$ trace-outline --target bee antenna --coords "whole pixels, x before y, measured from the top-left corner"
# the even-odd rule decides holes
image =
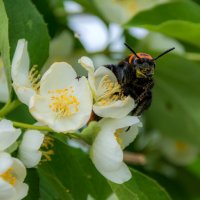
[[[126,43],[123,44],[136,56],[136,57],[140,59],[140,58],[132,48]]]
[[[162,56],[166,54],[175,49],[175,47],[171,48],[162,53],[158,56],[157,57],[152,59],[153,61],[156,60]]]

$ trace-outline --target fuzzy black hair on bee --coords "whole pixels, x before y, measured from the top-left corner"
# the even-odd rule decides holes
[[[174,47],[167,50],[162,53],[161,54],[154,58],[150,55],[146,53],[137,53],[126,43],[124,43],[127,48],[133,53],[117,64],[113,64],[105,65],[105,67],[109,68],[115,75],[117,77],[118,81],[121,86],[123,94],[126,96],[130,95],[135,101],[136,105],[136,106],[132,112],[132,114],[136,116],[141,115],[144,111],[150,107],[152,100],[152,89],[154,85],[153,74],[154,76],[155,66],[156,66],[155,61],[164,55],[175,49]]]

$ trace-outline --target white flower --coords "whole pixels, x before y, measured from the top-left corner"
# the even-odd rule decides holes
[[[6,78],[5,69],[4,69],[2,60],[0,57],[0,102],[6,103],[8,101],[9,97],[9,93],[8,86]]]
[[[1,152],[0,155],[0,199],[3,200],[20,200],[24,198],[27,195],[28,191],[28,185],[24,183],[23,182],[26,176],[26,169],[20,160],[17,159],[10,156],[10,154],[3,152]]]
[[[134,99],[129,96],[124,96],[122,92],[121,87],[118,82],[116,77],[112,71],[105,67],[99,67],[95,72],[94,70],[94,66],[92,60],[87,57],[83,57],[78,61],[88,72],[88,78],[93,95],[95,102],[93,106],[93,110],[97,115],[101,117],[120,118],[124,117],[132,111],[135,106],[135,104]]]
[[[66,132],[75,131],[84,126],[88,121],[90,117],[92,110],[92,95],[88,83],[87,79],[85,77],[77,78],[77,74],[69,64],[62,62],[52,64],[49,69],[44,74],[40,82],[40,88],[37,94],[31,98],[29,107],[32,115],[39,121],[47,125],[54,130],[58,132]]]
[[[121,119],[111,119],[105,118],[99,121],[99,124],[101,129],[94,141],[91,148],[91,153],[90,155],[93,162],[96,167],[101,174],[113,182],[120,184],[127,181],[131,178],[131,173],[126,165],[123,161],[123,149],[127,146],[134,140],[138,133],[138,128],[141,124],[138,118],[133,116],[127,116]],[[132,126],[128,131],[127,130],[128,126]]]
[[[27,105],[29,105],[30,98],[36,93],[36,83],[38,79],[34,73],[34,67],[29,73],[29,68],[30,62],[28,53],[27,48],[27,42],[25,39],[22,39],[18,40],[17,46],[13,57],[11,70],[11,74],[13,82],[13,87],[20,101]]]
[[[45,137],[44,134],[39,131],[35,130],[27,130],[24,134],[22,141],[19,147],[19,158],[24,164],[27,168],[35,167],[40,162],[42,155],[42,151],[41,153],[40,149],[43,143]]]
[[[8,120],[4,119],[0,121],[0,151],[4,151],[5,150],[13,144],[17,139],[20,135],[21,134],[21,130],[19,129],[14,128],[12,122]]]
[[[188,165],[193,162],[197,158],[199,153],[199,149],[196,147],[188,143],[183,142],[174,140],[166,137],[162,138],[161,137],[160,145],[160,149],[163,154],[168,160],[177,165],[182,166]]]

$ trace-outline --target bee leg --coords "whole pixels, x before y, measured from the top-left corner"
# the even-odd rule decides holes
[[[127,132],[130,130],[131,126],[130,126],[124,131]]]
[[[151,92],[147,92],[143,99],[141,99],[136,107],[132,112],[132,115],[137,116],[141,115],[144,111],[144,110],[148,109],[151,104],[152,100],[152,94]]]

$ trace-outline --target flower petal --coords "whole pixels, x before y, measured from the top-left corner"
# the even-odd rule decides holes
[[[21,143],[19,148],[22,150],[26,150],[33,151],[38,150],[41,146],[43,142],[44,138],[44,134],[41,132],[37,130],[29,130],[25,132]]]
[[[32,85],[29,79],[29,66],[30,64],[29,57],[27,49],[27,42],[25,39],[22,39],[18,40],[17,46],[13,57],[11,70],[11,74],[13,82],[13,87],[20,101],[27,105],[29,105],[29,101],[31,97],[35,94],[35,90],[32,87]]]
[[[126,165],[127,164],[122,163],[118,169],[117,170],[107,171],[103,171],[103,173],[102,174],[108,179],[115,183],[120,184],[121,184],[131,179],[132,175],[129,169]]]
[[[88,80],[93,94],[94,98],[96,98],[96,94],[95,81],[94,73],[95,67],[94,69],[93,61],[88,57],[84,56],[82,57],[78,60],[78,64],[79,62],[88,72]]]
[[[103,127],[96,137],[91,149],[91,158],[94,164],[99,171],[103,174],[104,171],[110,171],[117,170],[120,166],[123,160],[123,153],[119,144],[118,144],[114,135],[114,131],[105,127],[104,129]]]
[[[7,171],[12,165],[13,163],[12,157],[10,156],[11,155],[5,152],[0,152],[0,175]]]
[[[40,161],[42,156],[42,152],[39,151],[40,148],[44,140],[44,134],[39,131],[35,130],[30,130],[26,131],[23,137],[22,142],[20,145],[19,150],[19,157],[20,159],[24,164],[27,168],[35,167]]]
[[[0,151],[2,151],[6,149],[14,143],[20,135],[21,133],[21,129],[15,129],[13,126],[11,121],[4,119],[0,121]]]
[[[17,181],[14,187],[15,187],[16,193],[16,197],[15,195],[16,200],[20,200],[24,198],[26,195],[27,197],[29,186],[25,183],[23,183],[19,181]]]
[[[121,100],[119,100],[112,103],[108,105],[99,105],[99,103],[98,102],[93,105],[93,110],[95,113],[96,114],[101,117],[119,118],[122,118],[129,114],[134,108],[135,107],[135,103],[133,99],[129,96],[125,98],[127,99]]]
[[[34,95],[31,99],[29,107],[30,112],[34,117],[35,118],[40,122],[46,125],[53,124],[56,116],[49,107],[50,103],[50,101],[49,97],[37,95]]]
[[[91,158],[94,164],[100,173],[113,182],[118,183],[122,183],[130,179],[131,178],[131,174],[128,168],[123,162],[123,152],[120,145],[117,141],[115,134],[115,131],[118,129],[124,128],[131,125],[139,123],[139,119],[137,117],[131,116],[127,116],[121,119],[113,119],[105,118],[101,120],[100,120],[99,124],[101,128],[100,132],[99,132],[94,141],[91,148],[90,153]]]
[[[64,89],[70,85],[77,76],[77,75],[74,69],[68,63],[62,62],[57,62],[53,64],[52,64],[48,70],[46,71],[42,77],[40,84],[40,94],[43,95],[47,95],[49,91],[60,89]]]
[[[82,66],[83,67],[89,72],[92,73],[90,72],[94,72],[94,66],[93,61],[88,57],[84,56],[82,57],[78,60],[78,64],[79,62]]]
[[[27,42],[25,39],[22,39],[18,40],[17,46],[13,57],[11,71],[12,81],[13,79],[14,84],[18,85],[31,86],[30,82],[28,78],[30,61],[29,62],[29,57],[27,49]]]
[[[126,116],[126,117],[119,119],[105,118],[100,120],[99,123],[99,124],[101,128],[106,127],[104,128],[115,130],[131,126],[135,124],[141,126],[139,118],[135,116]]]
[[[12,166],[14,175],[17,179],[18,181],[23,182],[26,176],[26,169],[22,162],[18,159],[16,158],[12,158],[13,160],[13,164]]]
[[[0,199],[3,200],[13,200],[17,199],[15,198],[17,194],[16,195],[16,191],[13,186],[5,181],[4,179],[0,178]]]
[[[127,129],[126,127],[124,131],[121,135],[120,133],[120,138],[122,142],[121,146],[122,148],[123,149],[127,147],[130,143],[132,143],[137,136],[139,131],[138,128],[139,122],[138,124],[132,125],[132,126],[126,133],[126,129]]]
[[[19,100],[26,105],[29,106],[29,103],[32,96],[36,94],[35,90],[33,88],[29,87],[21,86],[22,85],[17,85],[13,84],[13,87],[16,93]]]
[[[38,151],[34,150],[36,151],[33,151],[24,149],[20,149],[19,152],[19,158],[27,168],[29,168],[36,167],[40,161],[42,157],[42,152]]]

